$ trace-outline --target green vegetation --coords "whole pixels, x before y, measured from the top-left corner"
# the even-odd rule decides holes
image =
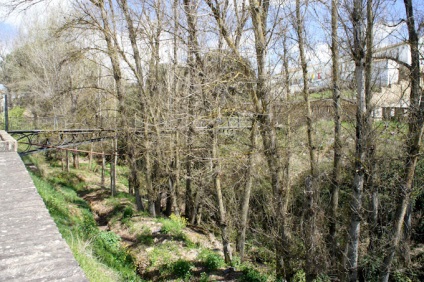
[[[78,262],[81,266],[90,281],[141,281],[136,272],[134,263],[131,256],[120,244],[120,238],[113,233],[99,230],[88,205],[83,199],[78,196],[77,189],[60,177],[66,175],[56,175],[52,174],[44,179],[38,175],[31,173],[33,180],[50,213],[57,225],[63,237],[70,246]]]
[[[137,237],[137,241],[144,245],[151,246],[154,244],[154,239],[150,229],[145,227],[141,230],[141,232]]]
[[[213,271],[218,269],[224,266],[225,264],[224,259],[218,254],[212,251],[207,249],[203,249],[200,253],[198,257],[198,259],[202,262],[208,272]]]
[[[174,277],[183,279],[185,281],[189,281],[192,276],[192,271],[194,267],[193,263],[190,262],[182,259],[180,259],[176,261],[169,264],[164,265],[159,272],[163,275],[171,275]]]
[[[23,117],[23,115],[25,111],[25,109],[21,107],[17,106],[9,110],[8,114],[9,116],[9,118],[19,118]]]
[[[240,277],[240,281],[247,282],[264,282],[268,281],[268,276],[252,268],[247,267],[243,270],[243,274],[241,278]]]
[[[187,224],[187,220],[185,218],[178,216],[172,213],[169,219],[161,219],[158,221],[162,223],[162,232],[171,236],[175,238],[183,239],[184,241],[185,237],[183,231]]]

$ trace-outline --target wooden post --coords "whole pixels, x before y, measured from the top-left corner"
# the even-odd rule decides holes
[[[101,187],[104,188],[105,188],[105,169],[106,163],[104,151],[103,150],[102,159],[101,176]]]
[[[90,143],[90,147],[89,160],[89,170],[91,171],[93,170],[92,166],[93,154],[92,155],[93,149],[93,143]]]
[[[7,94],[5,94],[4,97],[4,110],[5,126],[5,131],[7,132],[9,131],[9,127],[8,110],[8,103]]]
[[[115,196],[116,192],[116,174],[117,156],[117,138],[115,137],[112,142],[113,142],[113,153],[111,161],[111,192],[112,196]]]
[[[110,168],[110,176],[111,178],[110,182],[111,188],[111,193],[112,197],[115,196],[116,188],[115,183],[116,177],[115,179],[115,174],[116,170],[115,165],[113,159],[114,159],[113,156],[111,161]]]
[[[69,160],[69,150],[66,150],[66,172],[69,172],[70,171]]]

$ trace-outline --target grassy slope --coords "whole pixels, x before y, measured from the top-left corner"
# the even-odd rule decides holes
[[[183,218],[173,216],[169,219],[157,219],[149,218],[144,214],[135,211],[133,197],[121,191],[115,198],[109,197],[108,191],[95,186],[94,182],[98,181],[98,177],[83,164],[80,170],[71,169],[69,173],[62,172],[60,167],[54,162],[50,164],[45,161],[43,156],[39,155],[25,161],[35,164],[37,168],[31,175],[38,190],[64,238],[90,281],[144,281],[136,272],[137,268],[143,278],[149,281],[267,281],[268,276],[259,272],[251,265],[243,265],[237,264],[237,272],[225,273],[227,268],[221,255],[210,249],[217,248],[209,244],[209,236],[198,233],[188,229]],[[97,227],[93,214],[97,217],[107,217],[107,228],[112,231],[103,231]],[[159,227],[160,232],[153,231]],[[126,188],[122,184],[121,189]]]
[[[57,225],[63,237],[70,247],[75,257],[90,281],[135,281],[142,280],[137,277],[134,266],[129,263],[120,261],[116,261],[116,257],[122,256],[122,249],[114,249],[118,245],[108,244],[108,240],[113,242],[115,238],[105,232],[103,233],[98,230],[94,219],[88,205],[77,193],[74,187],[65,185],[57,176],[47,176],[41,177],[40,173],[31,173],[34,182],[50,213]],[[42,166],[39,158],[37,158],[37,165]],[[108,261],[108,257],[112,257],[112,259]]]

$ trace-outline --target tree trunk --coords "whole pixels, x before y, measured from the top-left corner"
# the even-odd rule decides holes
[[[199,78],[203,77],[203,64],[202,57],[200,53],[200,48],[197,37],[196,21],[194,16],[196,12],[195,9],[195,3],[190,0],[184,0],[184,9],[187,20],[188,30],[188,63],[190,75],[190,88],[189,86],[190,96],[188,99],[188,121],[187,144],[186,171],[186,194],[185,213],[190,222],[195,222],[195,209],[193,185],[192,179],[193,159],[193,149],[192,151],[193,144],[194,126],[193,122],[194,120],[195,78]],[[203,92],[203,86],[201,86]]]
[[[364,59],[363,40],[362,36],[363,30],[363,0],[355,0],[352,14],[353,22],[354,49],[353,54],[355,62],[355,75],[357,102],[356,125],[355,169],[352,190],[352,198],[350,206],[352,211],[349,232],[349,243],[347,259],[349,264],[347,265],[349,281],[354,282],[358,281],[358,262],[359,254],[360,232],[362,216],[362,195],[363,191],[365,170],[364,166],[366,158],[366,122],[365,118],[366,112],[364,70]]]
[[[66,150],[66,172],[69,172],[70,170],[70,165],[69,150]]]
[[[110,186],[111,196],[114,197],[116,193],[116,188],[115,184],[116,177],[115,173],[116,173],[115,165],[112,157],[112,160],[110,164]]]
[[[117,156],[117,138],[114,138],[112,142],[113,153],[111,157],[111,174],[110,172],[111,178],[111,194],[113,198],[116,194],[116,174]]]
[[[93,169],[92,165],[93,157],[93,143],[90,143],[90,147],[89,158],[89,170],[92,171]]]
[[[149,206],[149,213],[154,217],[156,216],[155,201],[156,203],[155,191],[153,191],[152,174],[152,165],[151,156],[152,152],[151,147],[151,143],[149,131],[149,105],[147,96],[144,89],[144,76],[142,66],[141,64],[142,60],[137,42],[137,31],[134,27],[134,24],[130,12],[127,0],[120,0],[120,3],[127,25],[129,37],[134,57],[135,67],[132,71],[136,77],[138,85],[138,99],[139,97],[141,115],[143,123],[142,125],[143,129],[142,147],[143,166],[142,167],[144,173],[146,190],[148,196]],[[154,73],[153,67],[151,66],[150,71]],[[152,56],[152,60],[157,59],[156,57]],[[135,146],[135,144],[129,144],[129,146]],[[153,48],[153,52],[155,52],[155,48]],[[155,64],[158,64],[157,60]],[[150,94],[153,94],[152,90]]]
[[[337,30],[338,28],[338,0],[332,0],[331,5],[331,19],[332,41],[331,47],[332,57],[332,84],[334,117],[334,150],[333,165],[331,187],[331,203],[329,223],[329,236],[328,245],[331,256],[331,264],[335,269],[339,269],[341,252],[337,240],[337,223],[339,195],[339,189],[341,181],[341,157],[342,153],[341,130],[341,115],[339,76],[339,46],[338,44],[339,38]]]
[[[238,233],[237,247],[241,261],[244,261],[245,245],[246,231],[248,223],[248,218],[250,198],[251,191],[252,187],[253,177],[253,171],[256,157],[257,135],[256,130],[257,132],[256,120],[253,120],[250,135],[250,146],[248,154],[248,161],[246,175],[246,182],[243,196],[242,200],[240,229]]]
[[[284,206],[283,202],[284,192],[281,182],[282,174],[282,168],[280,164],[281,157],[278,147],[278,141],[274,124],[274,119],[272,111],[270,107],[270,94],[265,85],[266,79],[266,73],[265,69],[267,40],[266,39],[267,29],[266,31],[269,6],[269,1],[263,1],[260,3],[254,0],[250,0],[250,10],[255,38],[255,48],[257,69],[256,90],[252,92],[252,97],[260,127],[260,133],[262,138],[264,154],[268,165],[274,202],[272,203],[276,210],[274,217],[278,234],[275,239],[276,269],[277,280],[291,277],[292,270],[290,266],[290,247],[288,233],[285,225],[287,211],[283,210]]]
[[[105,174],[106,160],[104,152],[104,150],[102,150],[102,159],[101,176],[101,184],[100,184],[102,188],[105,188],[106,187],[105,182]]]
[[[378,210],[379,206],[378,195],[378,189],[375,184],[376,170],[377,163],[376,159],[376,143],[372,132],[373,120],[372,111],[373,113],[373,105],[371,104],[372,98],[372,86],[373,50],[373,29],[374,25],[373,4],[373,0],[367,0],[367,19],[366,42],[365,73],[366,118],[367,145],[366,152],[367,168],[365,178],[365,186],[364,190],[370,191],[371,197],[370,202],[368,219],[370,227],[370,237],[368,250],[373,251],[379,237],[378,232],[379,227],[378,224]]]
[[[308,146],[310,161],[310,175],[305,182],[305,246],[308,251],[306,257],[306,267],[305,269],[307,282],[313,281],[317,277],[319,270],[319,266],[317,248],[318,242],[316,242],[318,234],[316,223],[316,214],[317,180],[317,175],[316,148],[313,143],[313,129],[312,116],[309,95],[309,80],[308,73],[305,50],[304,25],[303,16],[301,12],[300,0],[296,0],[296,30],[298,38],[298,43],[303,79],[303,95],[306,107],[306,114],[307,136]]]
[[[402,237],[402,229],[407,209],[410,203],[411,194],[413,187],[413,181],[417,162],[420,152],[421,141],[423,132],[424,110],[424,104],[422,101],[422,92],[420,84],[420,64],[419,39],[415,24],[413,4],[413,0],[404,0],[409,39],[408,39],[411,52],[410,80],[411,84],[409,115],[409,129],[406,141],[407,149],[407,153],[405,163],[405,168],[397,196],[398,202],[394,220],[393,230],[387,248],[387,252],[382,265],[380,279],[381,281],[386,282],[389,280],[390,271],[393,259]]]
[[[79,169],[79,155],[77,151],[78,150],[77,146],[73,152],[72,151],[73,161],[73,166],[75,169]]]
[[[227,224],[226,213],[222,192],[221,183],[221,170],[219,153],[218,130],[218,126],[219,126],[217,121],[221,118],[219,113],[219,116],[215,119],[211,133],[212,149],[212,158],[211,162],[213,177],[214,185],[217,199],[219,216],[219,220],[218,224],[220,225],[224,256],[226,264],[230,264],[232,260],[232,255],[230,247],[230,243],[227,228],[228,222]]]

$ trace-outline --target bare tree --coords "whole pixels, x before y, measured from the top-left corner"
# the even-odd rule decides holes
[[[393,226],[393,230],[388,243],[386,247],[387,253],[384,259],[381,269],[380,280],[385,282],[389,280],[391,266],[402,236],[402,228],[404,224],[405,215],[410,202],[416,165],[421,149],[421,141],[423,132],[424,118],[424,104],[422,101],[422,91],[420,83],[420,65],[419,38],[416,26],[413,1],[411,0],[404,0],[406,15],[406,22],[409,36],[408,43],[410,47],[411,57],[411,65],[409,66],[410,92],[410,97],[409,116],[408,121],[409,129],[406,142],[406,150],[407,154],[405,160],[405,166],[401,182],[397,192],[397,206]]]
[[[332,64],[332,87],[334,111],[334,151],[333,164],[332,179],[331,183],[332,187],[331,194],[331,210],[329,222],[329,246],[332,257],[332,262],[333,266],[337,266],[339,263],[339,250],[337,240],[337,223],[339,200],[339,192],[341,181],[341,159],[342,155],[341,128],[341,105],[339,73],[339,47],[338,24],[338,0],[331,0],[331,42]]]

